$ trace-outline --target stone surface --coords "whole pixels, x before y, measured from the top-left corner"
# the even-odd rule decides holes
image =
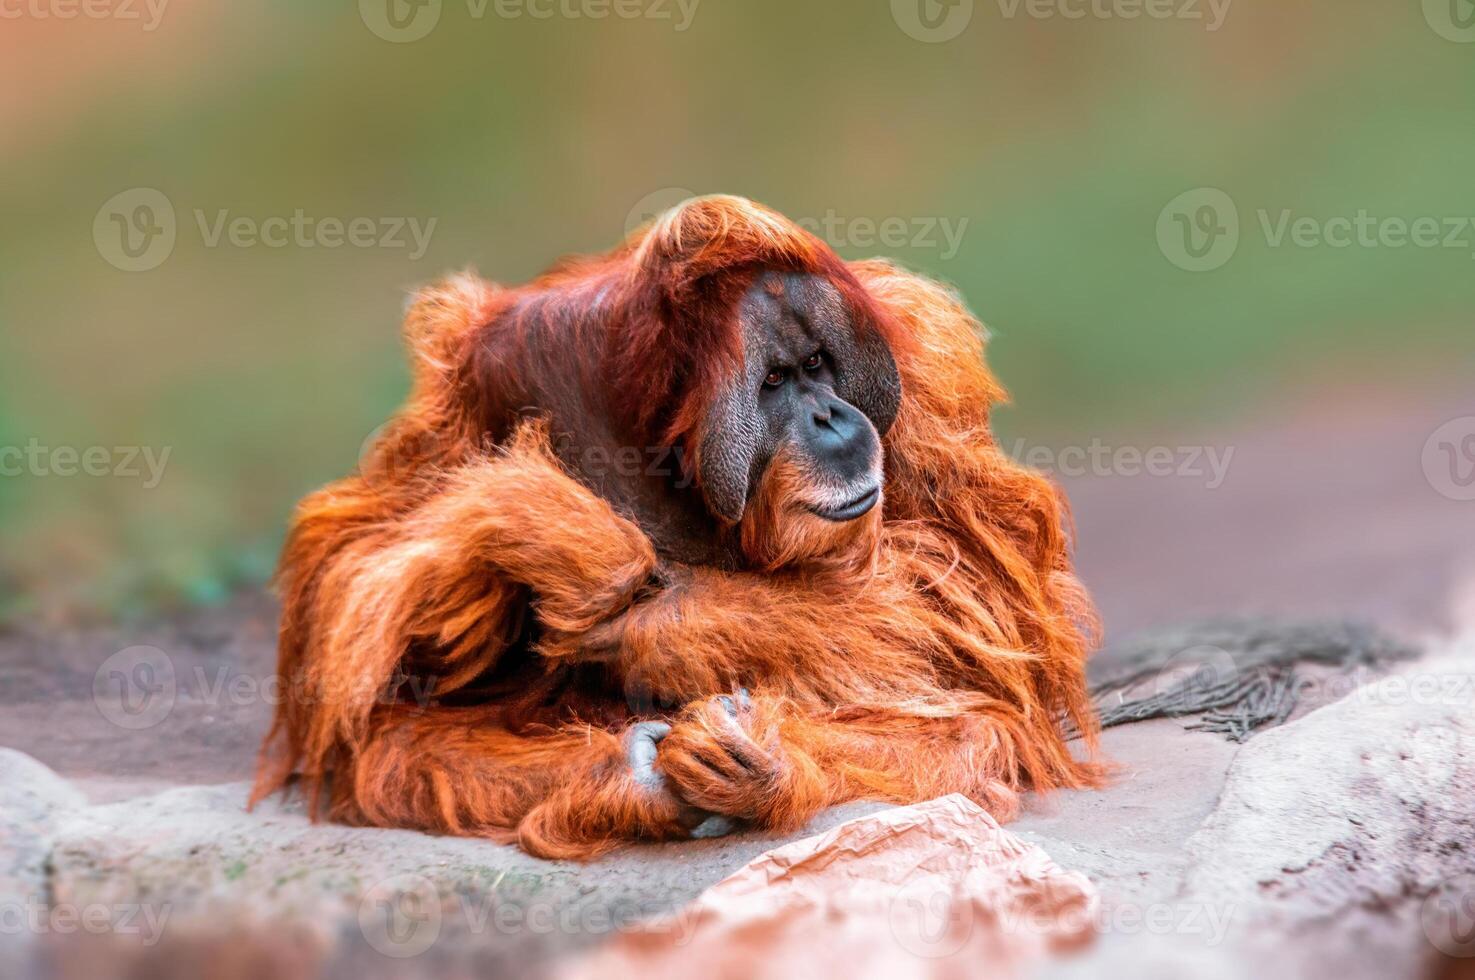
[[[37,911],[46,907],[49,897],[49,857],[52,846],[51,835],[62,814],[86,804],[81,792],[41,763],[16,750],[0,748],[0,976],[18,977],[31,956],[37,931],[28,927]]]
[[[50,846],[49,835],[63,812],[85,805],[85,797],[79,790],[38,761],[18,751],[0,748],[0,903],[23,902],[46,891],[46,859]]]
[[[1126,972],[1148,976],[1265,976],[1353,980],[1436,975],[1440,958],[1475,967],[1475,671],[1475,649],[1468,643],[1368,685],[1287,725],[1253,737],[1233,759],[1219,802],[1183,846],[1183,879],[1176,889],[1127,917],[1105,915],[1106,936],[1087,957],[1050,968],[1051,975],[1080,977]],[[1170,928],[1153,928],[1147,921],[1158,906]]]
[[[53,898],[68,907],[101,909],[133,930],[121,944],[96,936],[52,936],[52,953],[81,977],[125,962],[179,964],[223,947],[281,980],[298,976],[452,976],[553,962],[550,957],[587,947],[621,926],[679,907],[757,855],[800,834],[779,838],[747,834],[711,841],[635,847],[588,865],[538,861],[511,847],[482,841],[310,823],[297,804],[268,801],[251,814],[245,811],[246,783],[176,788],[72,811],[57,824],[50,861]],[[1043,847],[1062,865],[1089,873],[1113,905],[1165,902],[1183,878],[1185,842],[1212,809],[1237,747],[1215,736],[1183,731],[1176,721],[1154,721],[1106,732],[1102,748],[1122,769],[1107,789],[1033,798],[1011,830]],[[880,805],[856,804],[825,812],[804,833],[819,832]],[[434,946],[417,950],[422,912],[435,921]]]
[[[630,848],[588,865],[538,860],[513,847],[481,840],[311,823],[298,804],[270,801],[247,813],[247,784],[179,788],[74,812],[58,828],[50,859],[53,900],[81,908],[147,906],[174,938],[211,934],[219,922],[249,922],[306,932],[311,944],[324,949],[364,946],[389,956],[408,947],[395,935],[390,913],[413,934],[416,916],[434,906],[437,934],[433,959],[475,954],[488,964],[523,963],[589,945],[618,928],[679,907],[766,849],[804,834],[776,838],[742,835],[717,840]],[[820,831],[878,806],[860,803],[823,813],[804,833]],[[409,911],[385,904],[417,904]]]
[[[1236,910],[1236,930],[1244,936],[1305,934],[1325,936],[1315,953],[1302,946],[1299,973],[1338,977],[1406,975],[1439,947],[1459,941],[1437,922],[1422,922],[1426,899],[1451,883],[1468,917],[1475,905],[1475,886],[1467,889],[1458,879],[1475,872],[1475,677],[1469,648],[1420,664],[1362,688],[1346,698],[1252,741],[1235,761],[1219,806],[1187,845],[1192,864],[1184,892],[1194,900]],[[1475,943],[1460,950],[1475,955]]]
[[[1104,733],[1103,750],[1120,768],[1106,789],[1031,799],[1011,830],[1044,848],[1059,865],[1087,873],[1102,890],[1101,939],[1083,956],[1047,968],[1061,975],[1334,977],[1338,980],[1426,975],[1441,946],[1456,940],[1447,912],[1475,899],[1475,652],[1468,645],[1410,665],[1389,678],[1352,690],[1329,679],[1310,692],[1292,722],[1236,745],[1165,719],[1128,725]],[[273,801],[247,813],[245,782],[156,788],[122,780],[68,782],[19,752],[0,752],[0,829],[8,843],[5,884],[12,902],[41,890],[56,908],[101,915],[99,931],[49,919],[0,947],[0,970],[14,976],[17,950],[36,945],[56,976],[243,977],[474,977],[499,972],[536,973],[626,924],[677,908],[764,850],[789,839],[745,834],[712,841],[633,847],[589,865],[537,861],[511,847],[481,841],[310,823],[297,804]],[[804,832],[819,832],[877,805],[860,804],[827,812]]]

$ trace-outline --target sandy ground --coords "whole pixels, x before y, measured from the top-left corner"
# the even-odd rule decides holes
[[[1443,474],[1423,461],[1425,446],[1436,429],[1453,419],[1475,417],[1475,385],[1464,391],[1415,395],[1361,391],[1326,393],[1293,414],[1221,432],[1196,444],[1231,457],[1221,486],[1209,489],[1213,476],[1064,476],[1078,525],[1078,567],[1099,603],[1109,632],[1118,635],[1161,623],[1238,612],[1358,618],[1411,636],[1475,625],[1475,501],[1450,499],[1434,484]],[[1134,448],[1189,446],[1194,440],[1179,437],[1135,442]]]

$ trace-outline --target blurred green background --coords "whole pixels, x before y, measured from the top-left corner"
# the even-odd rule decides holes
[[[523,281],[564,253],[607,249],[649,208],[691,192],[741,193],[819,225],[847,258],[881,254],[954,283],[992,330],[991,359],[1016,397],[1003,430],[1095,436],[1236,424],[1331,380],[1406,386],[1459,383],[1475,361],[1475,226],[1454,247],[1274,245],[1259,216],[1470,219],[1475,208],[1475,50],[1469,0],[1232,0],[1216,31],[1204,19],[1128,17],[1135,0],[1061,0],[1078,18],[1032,16],[1030,4],[771,0],[640,0],[627,20],[602,0],[447,0],[437,8],[391,0],[414,40],[386,40],[388,1],[130,4],[139,17],[58,17],[58,0],[36,0],[0,25],[0,326],[0,446],[143,447],[170,452],[164,477],[0,476],[0,614],[88,610],[127,616],[172,603],[212,603],[268,575],[292,504],[302,493],[353,468],[362,441],[397,405],[408,387],[396,329],[409,288],[468,265],[497,281]],[[317,219],[398,219],[434,224],[423,256],[407,245],[209,244],[218,219],[290,217]],[[1241,222],[1237,252],[1208,272],[1180,269],[1158,235],[1165,205],[1196,187],[1225,191]],[[149,269],[126,271],[105,204],[122,193],[124,226],[136,217],[135,188],[160,191],[174,212],[174,249]],[[947,41],[919,39],[944,15],[967,22]],[[1173,5],[1215,19],[1207,0]]]

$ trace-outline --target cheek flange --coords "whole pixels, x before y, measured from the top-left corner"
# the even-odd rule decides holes
[[[696,453],[696,480],[709,509],[719,519],[735,524],[742,519],[767,434],[760,423],[759,406],[754,392],[734,382],[715,398],[704,422]]]

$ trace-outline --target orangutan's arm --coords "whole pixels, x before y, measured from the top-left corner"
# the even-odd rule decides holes
[[[720,696],[691,704],[678,718],[660,744],[657,765],[670,782],[673,792],[692,806],[778,830],[795,830],[825,806],[864,798],[906,804],[950,793],[965,794],[1002,821],[1015,815],[1019,791],[1098,785],[1104,771],[1099,766],[1075,759],[1052,717],[1032,716],[979,692],[953,691],[905,702],[843,706],[829,711],[804,710],[783,698],[764,694]]]

